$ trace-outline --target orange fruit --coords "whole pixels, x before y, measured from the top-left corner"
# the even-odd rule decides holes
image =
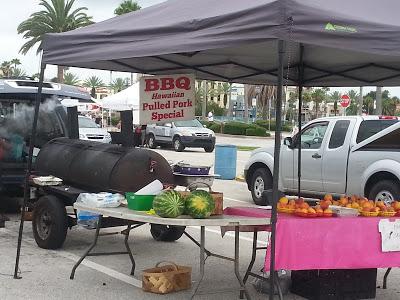
[[[328,201],[324,200],[320,202],[320,207],[323,209],[327,209],[329,207],[330,203],[330,201]]]
[[[327,194],[324,196],[324,200],[327,201],[331,201],[332,203],[333,199],[333,198],[331,194]]]
[[[303,202],[300,206],[300,208],[304,209],[308,209],[309,208],[309,204],[305,202]]]
[[[316,212],[316,210],[314,208],[310,207],[308,209],[308,213],[315,214]]]
[[[366,212],[370,212],[371,210],[372,209],[368,206],[364,206],[362,210],[362,211]]]
[[[289,202],[288,198],[284,197],[283,197],[279,199],[279,203],[287,205]]]

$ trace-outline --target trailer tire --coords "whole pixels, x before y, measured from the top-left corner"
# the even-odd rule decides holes
[[[33,212],[33,217],[32,224],[34,237],[37,244],[40,248],[49,249],[57,249],[61,247],[65,240],[68,228],[68,219],[64,203],[55,196],[47,195],[40,198],[35,205]]]
[[[151,224],[151,228],[150,231],[152,236],[156,241],[171,242],[178,240],[183,234],[185,230],[186,226],[171,226],[156,224]]]

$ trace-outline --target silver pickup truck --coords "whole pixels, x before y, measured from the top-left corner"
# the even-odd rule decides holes
[[[302,153],[301,182],[301,192],[302,196],[318,197],[327,193],[337,196],[345,194],[352,195],[361,195],[373,200],[382,200],[388,203],[400,199],[400,123],[396,117],[376,116],[351,116],[347,117],[333,117],[316,119],[306,125],[301,132]],[[245,166],[245,178],[255,204],[265,205],[265,199],[262,195],[263,191],[272,187],[274,152],[273,148],[262,148],[254,151]],[[298,134],[293,137],[285,138],[281,147],[280,160],[279,189],[288,194],[297,194],[298,183],[297,174],[298,148],[299,136]]]
[[[215,145],[216,138],[215,137],[215,133],[211,130],[203,127],[203,125],[196,119],[193,120],[172,122],[155,125],[148,125],[146,131],[147,143],[150,148],[155,148],[158,146],[168,146],[172,145],[175,151],[179,152],[183,151],[187,147],[192,147],[203,148],[207,152],[213,152]]]

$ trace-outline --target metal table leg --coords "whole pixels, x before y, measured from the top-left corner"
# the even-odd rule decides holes
[[[239,265],[239,226],[235,226],[235,249],[234,262],[234,266],[235,274],[239,282],[241,287],[241,291],[243,291],[246,297],[246,299],[250,300],[251,298],[247,289],[240,274]]]
[[[191,297],[191,299],[193,299],[197,293],[204,276],[205,262],[205,227],[203,226],[201,226],[200,243],[200,272],[198,281],[196,285],[193,293]]]
[[[85,252],[83,255],[74,266],[71,273],[70,278],[72,281],[74,278],[75,272],[77,268],[85,258],[96,245],[98,239],[101,226],[102,218],[104,216],[100,215],[99,217],[95,235],[94,240],[93,242]]]
[[[383,283],[383,289],[386,289],[387,287],[387,278],[389,274],[390,273],[392,268],[388,268],[385,273]]]
[[[253,234],[253,238],[252,255],[251,260],[248,267],[243,279],[243,283],[246,284],[246,283],[254,265],[255,260],[256,258],[257,244],[258,236],[258,232],[255,230]],[[240,299],[243,299],[244,293],[244,292],[242,289],[240,292]]]
[[[128,242],[129,236],[131,229],[131,224],[129,224],[126,230],[122,231],[121,233],[125,235],[124,242],[128,254],[132,264],[131,272],[130,275],[134,275],[136,265],[135,260],[134,258]],[[136,229],[136,226],[135,227]]]

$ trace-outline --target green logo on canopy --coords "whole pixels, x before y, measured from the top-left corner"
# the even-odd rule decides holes
[[[344,32],[349,33],[357,33],[357,29],[355,28],[354,27],[341,25],[333,24],[329,22],[325,26],[325,30],[330,31]]]
[[[327,23],[325,27],[325,30],[334,31],[335,31],[335,27],[330,23]]]

